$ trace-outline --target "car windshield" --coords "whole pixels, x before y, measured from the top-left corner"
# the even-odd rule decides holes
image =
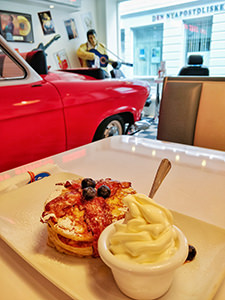
[[[0,45],[0,80],[19,79],[25,78],[25,72],[21,66],[11,57],[10,56]]]

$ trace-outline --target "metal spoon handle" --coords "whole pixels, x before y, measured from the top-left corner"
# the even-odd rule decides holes
[[[149,194],[150,199],[151,198],[153,198],[156,192],[166,176],[171,168],[171,162],[167,159],[163,159],[160,164],[158,168],[157,172],[155,176],[153,184]]]

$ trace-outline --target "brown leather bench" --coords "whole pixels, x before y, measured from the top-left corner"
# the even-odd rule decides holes
[[[160,107],[159,121],[157,139],[167,141],[203,147],[225,151],[225,77],[182,77],[178,76],[176,77],[165,77],[163,87],[162,97]]]

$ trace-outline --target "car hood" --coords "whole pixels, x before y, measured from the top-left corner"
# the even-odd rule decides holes
[[[50,72],[46,75],[42,75],[42,76],[46,81],[50,82],[56,86],[59,84],[60,85],[63,83],[68,83],[76,82],[82,84],[88,83],[93,86],[93,85],[97,85],[102,88],[113,87],[124,92],[125,92],[126,89],[128,93],[129,87],[130,87],[134,88],[135,86],[145,90],[146,94],[150,94],[150,87],[149,82],[136,79],[131,79],[127,78],[119,79],[110,78],[102,79],[97,79],[90,76],[78,74],[76,73],[64,71],[52,71],[54,72]]]
[[[89,80],[96,80],[95,78],[88,76],[86,76],[79,74],[68,72],[58,71],[54,71],[52,72],[48,72],[48,74],[46,75],[42,75],[43,78],[49,82],[53,82],[62,81],[66,82],[71,81],[83,81],[88,79]]]

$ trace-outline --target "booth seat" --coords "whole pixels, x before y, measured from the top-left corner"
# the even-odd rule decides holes
[[[225,77],[182,77],[178,76],[176,77],[165,77],[163,85],[163,89],[159,117],[157,139],[213,149],[225,151]]]

